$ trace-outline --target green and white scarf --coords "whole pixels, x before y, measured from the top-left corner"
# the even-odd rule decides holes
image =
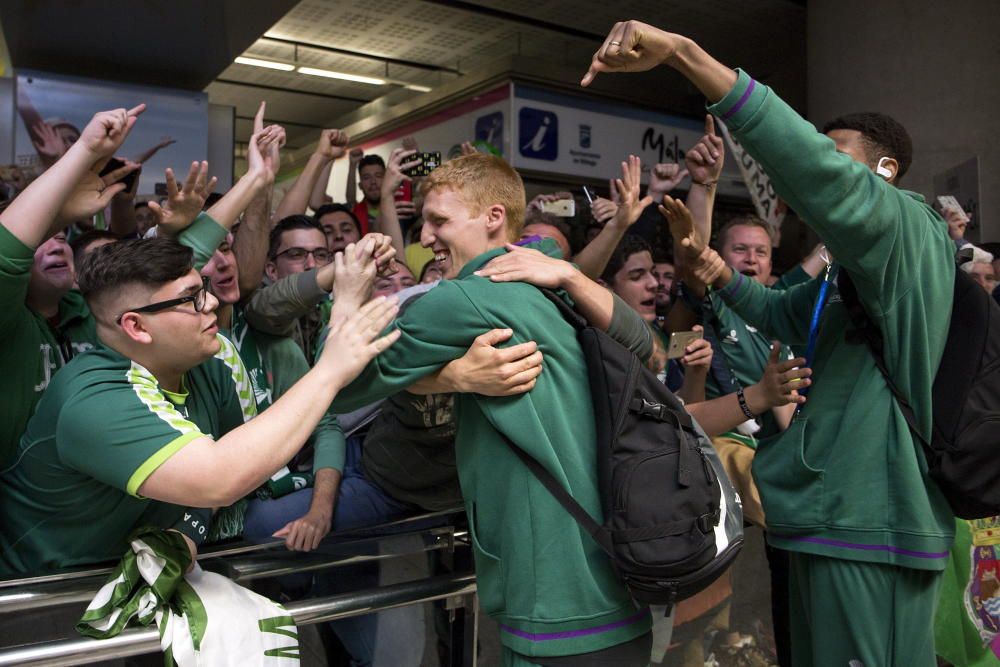
[[[139,528],[130,537],[131,551],[127,552],[106,583],[98,592],[75,627],[80,634],[100,639],[116,636],[129,624],[145,626],[156,622],[167,667],[235,666],[299,667],[298,633],[294,620],[284,608],[220,575],[204,571],[196,564],[192,571],[184,574],[191,560],[184,538],[177,533],[153,528]]]

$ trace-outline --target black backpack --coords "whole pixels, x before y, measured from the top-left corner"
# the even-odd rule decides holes
[[[599,484],[604,520],[600,525],[570,495],[559,482],[532,457],[508,440],[508,445],[571,516],[598,542],[634,599],[642,603],[669,605],[698,593],[718,578],[732,563],[743,545],[743,525],[740,501],[708,439],[665,385],[630,351],[602,331],[591,326],[556,294],[542,290],[574,327],[586,361],[596,423]]]
[[[921,433],[912,409],[891,378],[884,362],[881,332],[862,307],[855,287],[842,267],[838,279],[838,287],[853,324],[868,345],[914,436],[924,446],[930,476],[935,480],[957,517],[964,519],[979,519],[1000,514],[1000,397],[1000,306],[964,271],[956,269],[953,309],[944,353],[932,387],[933,429],[930,439]]]

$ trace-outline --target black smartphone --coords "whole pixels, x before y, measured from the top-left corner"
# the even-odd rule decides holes
[[[122,167],[126,166],[126,162],[112,156],[99,174],[102,177]],[[139,170],[135,170],[117,181],[125,184],[125,191],[130,191],[139,175]]]
[[[411,168],[403,170],[404,174],[412,178],[426,176],[428,175],[441,164],[441,151],[435,152],[422,152],[414,155],[406,160],[411,161],[415,159],[421,159],[421,163]]]

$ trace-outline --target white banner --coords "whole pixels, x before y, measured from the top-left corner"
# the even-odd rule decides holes
[[[737,164],[746,187],[749,191],[759,217],[766,222],[773,231],[776,242],[780,237],[780,227],[786,213],[787,209],[775,192],[769,178],[757,161],[744,150],[737,140],[732,137],[724,123],[720,119],[716,119],[716,124],[719,128],[727,143],[732,160],[727,160],[727,165],[731,162]]]

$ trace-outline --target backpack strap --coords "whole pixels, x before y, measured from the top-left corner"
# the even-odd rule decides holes
[[[587,512],[566,490],[561,483],[532,456],[517,446],[508,438],[504,436],[504,441],[512,451],[524,464],[547,490],[572,517],[582,527],[586,530],[608,556],[615,561],[616,557],[611,537],[607,530],[593,519]]]
[[[554,291],[546,288],[539,288],[543,295],[551,301],[556,306],[563,318],[571,324],[577,331],[581,331],[588,326],[588,322],[558,294]]]
[[[838,288],[849,315],[851,321],[871,352],[876,365],[883,376],[890,391],[893,395],[912,433],[924,447],[930,449],[930,444],[920,431],[914,411],[905,397],[894,382],[886,366],[883,354],[884,345],[880,331],[868,315],[861,303],[855,286],[846,269],[840,267],[838,277]]]

